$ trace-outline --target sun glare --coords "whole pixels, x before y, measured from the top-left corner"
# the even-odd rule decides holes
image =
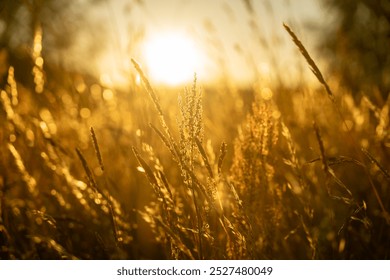
[[[202,63],[202,56],[195,44],[190,38],[182,34],[160,34],[160,35],[152,37],[145,42],[144,53],[149,76],[154,82],[172,85],[177,85],[191,81],[194,77],[194,73],[201,71]]]

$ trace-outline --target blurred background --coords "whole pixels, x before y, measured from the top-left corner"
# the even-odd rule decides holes
[[[11,60],[22,60],[29,56],[35,30],[39,25],[44,32],[42,53],[48,66],[52,65],[72,71],[85,72],[111,82],[117,86],[125,86],[129,84],[130,58],[135,58],[144,66],[152,81],[157,83],[174,84],[191,81],[192,74],[196,71],[202,83],[210,83],[226,78],[246,86],[262,77],[276,83],[295,84],[309,73],[282,27],[283,22],[291,25],[323,68],[343,75],[343,82],[352,85],[364,80],[367,85],[377,85],[383,97],[389,90],[388,66],[389,26],[389,4],[385,1],[345,1],[341,4],[332,0],[304,1],[279,0],[275,1],[192,1],[188,0],[144,1],[110,0],[58,1],[5,1],[1,2],[0,40],[2,51],[7,50]],[[168,60],[185,60],[177,52],[169,53],[158,41],[160,37],[167,37],[171,44],[188,51],[182,55],[197,62],[189,63],[185,79],[173,82],[162,79],[156,72],[160,66],[153,65],[153,52],[160,54]],[[185,42],[180,46],[172,37]],[[197,52],[189,50],[188,44]],[[354,85],[355,90],[361,87]]]
[[[16,52],[26,52],[33,40],[34,26],[41,25],[45,31],[43,51],[50,63],[58,65],[74,70],[109,76],[116,83],[124,83],[128,80],[125,73],[130,69],[129,58],[134,57],[141,61],[146,59],[147,44],[160,35],[166,33],[184,37],[197,47],[199,64],[192,71],[198,73],[203,80],[209,82],[224,75],[230,75],[238,82],[248,82],[254,79],[254,70],[270,76],[271,67],[287,67],[288,71],[297,72],[295,65],[298,60],[293,61],[291,53],[294,49],[282,28],[282,22],[294,23],[297,30],[304,28],[310,42],[318,41],[318,33],[323,33],[319,26],[313,27],[320,22],[329,29],[331,15],[328,9],[318,1],[260,1],[214,1],[210,3],[206,1],[83,1],[67,3],[69,1],[3,1],[2,6],[1,44]],[[222,74],[221,65],[226,72]],[[87,56],[88,64],[84,61]]]

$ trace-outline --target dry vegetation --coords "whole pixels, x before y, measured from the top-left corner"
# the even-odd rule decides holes
[[[260,95],[254,88],[243,94],[218,88],[200,89],[195,76],[192,86],[179,91],[179,100],[175,103],[177,93],[163,95],[151,85],[136,60],[132,62],[143,83],[143,89],[135,83],[127,92],[106,88],[86,76],[63,72],[60,80],[45,74],[41,52],[41,31],[37,30],[34,42],[34,87],[28,88],[14,80],[14,67],[9,67],[6,82],[1,90],[0,127],[0,259],[130,259],[153,258],[184,259],[386,259],[390,257],[390,174],[389,98],[375,105],[367,95],[357,100],[347,89],[329,85],[303,45],[289,27],[284,26],[324,89],[302,86],[294,90],[275,87],[273,97]],[[252,103],[247,109],[243,104]]]

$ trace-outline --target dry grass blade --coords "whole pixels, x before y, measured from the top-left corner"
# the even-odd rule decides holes
[[[77,147],[76,150],[78,156],[87,175],[88,180],[92,189],[97,193],[101,195],[107,202],[109,209],[110,217],[110,221],[113,228],[113,232],[116,243],[118,240],[117,226],[116,223],[113,209],[111,200],[111,196],[106,196],[99,188],[96,182],[92,172],[85,158]]]
[[[239,196],[237,191],[233,183],[228,181],[227,184],[229,188],[229,189],[233,195],[234,198],[238,205],[239,205],[240,209],[243,209],[244,207],[243,202]]]
[[[168,204],[173,206],[172,198],[172,194],[169,188],[169,186],[164,174],[160,171],[155,175],[150,167],[146,162],[139,154],[138,150],[134,147],[132,147],[132,150],[139,163],[143,169],[146,176],[153,190],[158,198],[162,203],[165,210],[161,212],[165,222],[170,219],[167,216],[168,208]]]
[[[167,146],[171,152],[173,156],[178,157],[178,161],[182,161],[180,153],[179,153],[173,137],[167,124],[161,107],[158,99],[156,94],[150,84],[147,78],[143,72],[139,64],[133,59],[131,59],[131,61],[140,76],[145,88],[149,95],[156,109],[159,116],[161,126],[162,126],[167,136],[168,137],[163,137],[163,134],[156,129],[152,126],[152,128],[156,131]]]
[[[163,127],[165,132],[168,136],[169,140],[173,143],[174,142],[164,116],[162,109],[160,105],[159,100],[155,92],[151,86],[148,79],[147,78],[143,72],[140,65],[133,59],[131,59],[131,61],[140,76],[145,88],[149,95],[157,111],[160,118],[160,122]]]
[[[317,242],[316,238],[312,236],[311,232],[307,225],[306,225],[304,220],[302,216],[299,217],[301,222],[302,228],[304,230],[305,234],[305,236],[309,244],[312,251],[312,256],[310,257],[314,260],[317,252],[317,248],[316,244]]]
[[[222,142],[220,148],[220,154],[218,158],[218,174],[221,174],[222,166],[222,164],[227,152],[227,144],[224,142]]]
[[[89,182],[90,182],[90,186],[96,191],[98,191],[98,189],[97,184],[95,180],[92,172],[88,165],[88,164],[85,158],[82,154],[80,150],[77,148],[76,147],[76,152],[80,160],[85,171]]]
[[[374,163],[385,176],[387,180],[390,180],[390,175],[388,171],[371,155],[366,149],[362,149],[362,152],[369,158],[372,163]]]
[[[132,147],[132,150],[139,163],[145,171],[145,173],[150,183],[155,186],[158,186],[158,183],[155,177],[153,172],[149,166],[143,159],[139,154],[138,150],[134,147]]]
[[[336,157],[329,157],[327,158],[328,164],[329,166],[338,165],[346,163],[352,163],[362,167],[364,167],[364,164],[363,164],[359,161],[353,158],[346,156],[338,156]],[[315,158],[306,162],[306,164],[314,163],[315,162],[323,160],[320,158]]]
[[[177,248],[181,251],[191,259],[193,260],[195,259],[190,249],[186,247],[184,243],[178,235],[158,217],[155,217],[154,219],[157,224],[161,226],[172,239]]]
[[[156,127],[153,124],[149,123],[149,125],[157,134],[163,142],[165,145],[169,150],[174,158],[175,159],[177,159],[178,158],[177,151],[175,147],[163,133]]]
[[[333,170],[334,169],[328,168],[328,173],[332,176],[336,183],[348,193],[348,195],[352,197],[352,193],[344,183],[338,178]]]
[[[313,124],[313,125],[316,135],[317,141],[319,145],[321,156],[320,158],[322,163],[323,168],[326,173],[328,173],[329,169],[328,163],[327,160],[325,153],[324,145],[322,139],[319,129],[319,128],[315,121]]]
[[[158,170],[158,174],[165,187],[168,192],[170,198],[172,199],[173,196],[167,179],[165,175],[162,171]]]
[[[202,146],[201,142],[200,141],[196,136],[195,138],[195,142],[202,157],[205,164],[207,171],[208,169],[209,175],[212,179],[214,177],[213,172],[211,167],[206,153]]]
[[[288,25],[284,24],[283,25],[284,27],[289,34],[292,38],[293,41],[300,51],[302,55],[303,55],[310,67],[312,72],[316,76],[320,83],[324,86],[327,93],[331,101],[333,102],[335,101],[334,96],[329,86],[323,77],[322,73],[321,72],[301,42],[295,34],[289,27]]]
[[[51,216],[44,212],[37,210],[32,210],[28,212],[35,217],[38,217],[48,225],[53,228],[55,228],[57,227],[55,218]]]
[[[322,138],[320,134],[319,128],[317,124],[314,122],[313,126],[316,134],[317,141],[319,145],[321,156],[320,158],[321,160],[324,171],[327,175],[327,176],[330,175],[338,185],[348,193],[348,195],[352,197],[352,193],[351,192],[348,188],[336,175],[333,170],[329,166],[328,160],[325,154],[325,150]]]
[[[155,106],[157,110],[160,115],[164,115],[163,114],[158,98],[149,82],[149,81],[143,72],[138,62],[137,62],[133,59],[131,59],[131,61],[139,75],[140,75],[142,81]]]
[[[297,171],[299,168],[299,162],[297,158],[297,154],[293,139],[289,129],[284,122],[285,121],[281,121],[282,133],[287,142],[288,150],[290,154],[290,160],[285,161],[287,164],[293,166]]]
[[[95,153],[99,162],[100,167],[102,171],[104,171],[104,167],[102,158],[98,143],[95,132],[94,131],[93,127],[90,127],[90,130],[92,141],[94,147]]]

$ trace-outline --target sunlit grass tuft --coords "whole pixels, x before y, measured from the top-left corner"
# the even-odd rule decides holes
[[[1,91],[0,122],[0,257],[6,259],[295,259],[384,259],[389,257],[389,209],[390,205],[389,146],[389,99],[383,104],[374,104],[367,96],[358,101],[346,88],[333,88],[320,71],[316,63],[290,27],[284,26],[327,94],[323,95],[315,88],[302,85],[297,89],[260,84],[242,91],[222,85],[201,89],[195,75],[192,85],[173,93],[161,88],[154,88],[137,61],[131,61],[145,88],[136,85],[125,91],[110,88],[85,75],[61,72],[63,79],[55,82],[43,80],[25,88],[15,80],[13,66],[9,67],[6,82]],[[36,30],[34,45],[36,63],[43,67],[40,33]]]

